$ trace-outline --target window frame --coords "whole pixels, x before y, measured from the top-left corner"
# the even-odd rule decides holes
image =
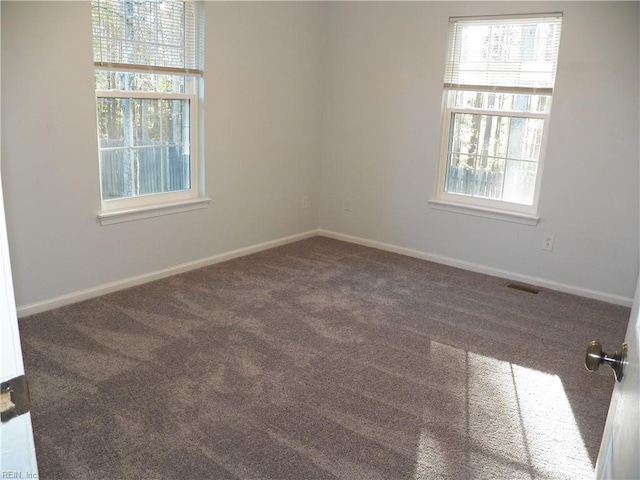
[[[523,14],[470,17],[450,17],[447,41],[447,55],[445,80],[443,90],[441,114],[441,136],[434,198],[428,201],[433,208],[531,225],[535,225],[540,220],[537,215],[541,190],[555,83],[555,72],[552,87],[501,86],[489,84],[483,85],[450,83],[450,69],[457,64],[450,59],[452,44],[458,38],[452,34],[452,24],[458,21],[477,22],[496,20],[512,20],[516,22],[520,19],[534,19],[557,18],[562,19],[562,13],[541,13],[539,14]],[[452,145],[452,128],[455,114],[459,113],[500,117],[509,117],[541,119],[543,123],[532,204],[523,204],[502,200],[464,194],[447,192],[446,187],[450,149]],[[531,95],[545,95],[547,98],[544,112],[525,111],[510,109],[493,109],[455,106],[455,97],[457,92],[474,92]],[[556,52],[555,62],[556,68],[559,55],[559,48]]]
[[[199,198],[199,185],[200,169],[198,163],[199,156],[198,139],[198,96],[194,93],[172,93],[112,90],[102,91],[96,90],[96,102],[101,98],[144,99],[188,100],[189,104],[189,150],[190,189],[186,189],[167,192],[160,192],[113,199],[105,199],[102,190],[102,161],[99,162],[100,176],[100,187],[102,212],[110,212],[120,210],[128,210],[138,207],[147,207],[153,205],[164,205]],[[103,151],[98,144],[99,154]]]
[[[205,193],[204,183],[203,132],[202,128],[203,120],[202,111],[204,83],[203,59],[204,53],[204,4],[199,1],[189,0],[185,2],[194,6],[195,22],[188,27],[193,29],[192,43],[185,44],[185,55],[194,54],[183,67],[151,64],[119,63],[110,60],[104,61],[101,36],[99,42],[99,53],[96,53],[96,35],[94,30],[94,69],[96,120],[96,133],[98,152],[99,188],[101,209],[98,215],[99,223],[105,225],[193,210],[207,207],[211,200]],[[188,117],[189,127],[189,188],[173,191],[149,193],[127,197],[105,199],[103,194],[102,149],[100,145],[99,112],[98,105],[101,98],[164,100],[188,101],[189,113]],[[97,75],[100,71],[165,75],[184,77],[184,91],[174,92],[138,90],[98,90]],[[97,8],[99,13],[103,7],[98,0],[92,2],[92,22]],[[136,146],[128,144],[129,149]]]
[[[530,112],[513,110],[454,107],[450,106],[450,96],[454,96],[457,91],[479,92],[483,90],[461,89],[455,89],[445,88],[443,103],[441,146],[440,150],[436,190],[436,201],[453,204],[458,204],[462,207],[483,209],[524,216],[535,216],[537,212],[540,192],[548,132],[548,128],[553,97],[549,95],[546,112]],[[529,205],[457,193],[450,193],[445,190],[448,166],[448,162],[453,116],[457,113],[509,117],[542,119],[544,123],[539,156],[537,162],[537,169],[533,203]],[[497,93],[514,93],[513,90],[496,88],[490,91]],[[526,91],[526,95],[534,94]]]

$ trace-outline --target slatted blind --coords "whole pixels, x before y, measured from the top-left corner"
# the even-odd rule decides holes
[[[106,68],[114,70],[151,71],[159,73],[201,75],[203,68],[203,18],[201,6],[198,2],[178,0],[93,0],[92,11],[94,63],[97,68]]]
[[[445,76],[445,88],[469,90],[495,90],[551,94],[554,85],[561,29],[562,15],[558,13],[532,16],[484,17],[467,18],[455,17],[450,19],[448,47]]]

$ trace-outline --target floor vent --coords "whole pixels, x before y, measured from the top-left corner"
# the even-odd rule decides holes
[[[533,286],[521,283],[513,282],[510,281],[504,284],[508,288],[509,288],[529,293],[534,294],[538,294],[540,290],[537,288]]]

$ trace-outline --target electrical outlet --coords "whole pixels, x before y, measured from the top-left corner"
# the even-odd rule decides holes
[[[301,198],[301,209],[304,210],[308,209],[309,207],[309,196],[307,195],[303,195]]]
[[[544,250],[551,251],[553,250],[554,240],[554,235],[550,234],[545,234],[543,238],[542,247],[540,247]]]

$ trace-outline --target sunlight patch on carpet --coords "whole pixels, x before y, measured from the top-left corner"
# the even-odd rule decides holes
[[[431,341],[431,374],[439,379],[445,392],[455,386],[457,393],[441,399],[425,411],[422,429],[417,447],[414,479],[448,477],[454,472],[466,471],[470,478],[487,478],[498,474],[507,478],[528,478],[551,477],[592,478],[594,470],[561,380],[558,376],[452,347]]]

